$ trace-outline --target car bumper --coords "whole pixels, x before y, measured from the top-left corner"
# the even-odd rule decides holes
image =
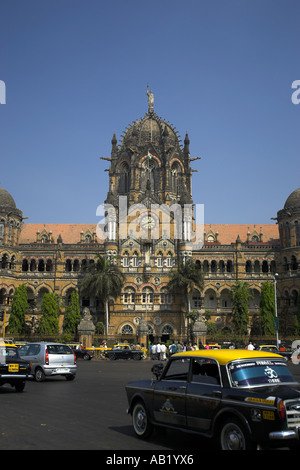
[[[15,375],[7,374],[1,374],[0,377],[0,383],[7,380],[12,380],[10,381],[17,380],[28,380],[33,379],[33,376],[29,374],[28,375],[22,374],[13,374]]]
[[[61,375],[76,375],[77,369],[77,367],[53,367],[47,368],[49,367],[44,367],[44,373],[46,376]]]
[[[272,440],[284,440],[299,439],[299,433],[298,428],[294,430],[289,430],[277,431],[269,433],[269,439]]]

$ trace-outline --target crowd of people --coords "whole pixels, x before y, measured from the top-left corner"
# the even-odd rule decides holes
[[[150,344],[150,359],[154,360],[158,360],[165,361],[170,356],[177,353],[188,351],[198,350],[199,348],[197,344],[187,343],[183,343],[179,342],[173,342],[168,346],[164,343],[157,342],[159,343]]]

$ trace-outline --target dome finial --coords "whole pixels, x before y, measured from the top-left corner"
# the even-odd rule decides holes
[[[154,111],[154,96],[152,90],[149,91],[149,84],[147,84],[147,88],[148,104],[148,111],[149,113],[153,113]]]

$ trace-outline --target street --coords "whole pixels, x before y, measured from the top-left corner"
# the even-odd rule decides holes
[[[71,383],[61,377],[51,378],[42,383],[28,382],[23,393],[17,393],[10,386],[0,387],[1,416],[0,427],[0,450],[127,450],[171,451],[172,449],[183,450],[187,453],[204,450],[213,449],[213,443],[206,439],[174,431],[155,431],[149,440],[144,441],[136,438],[131,425],[131,416],[126,414],[127,402],[125,388],[126,383],[134,379],[152,377],[151,369],[154,361],[121,361],[94,360],[90,361],[78,361],[77,378]],[[288,364],[297,380],[300,381],[300,366]]]

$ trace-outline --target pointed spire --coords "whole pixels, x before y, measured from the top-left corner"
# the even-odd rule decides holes
[[[184,141],[184,151],[187,153],[191,152],[189,151],[189,147],[190,141],[188,136],[188,132],[186,130],[186,133]]]

